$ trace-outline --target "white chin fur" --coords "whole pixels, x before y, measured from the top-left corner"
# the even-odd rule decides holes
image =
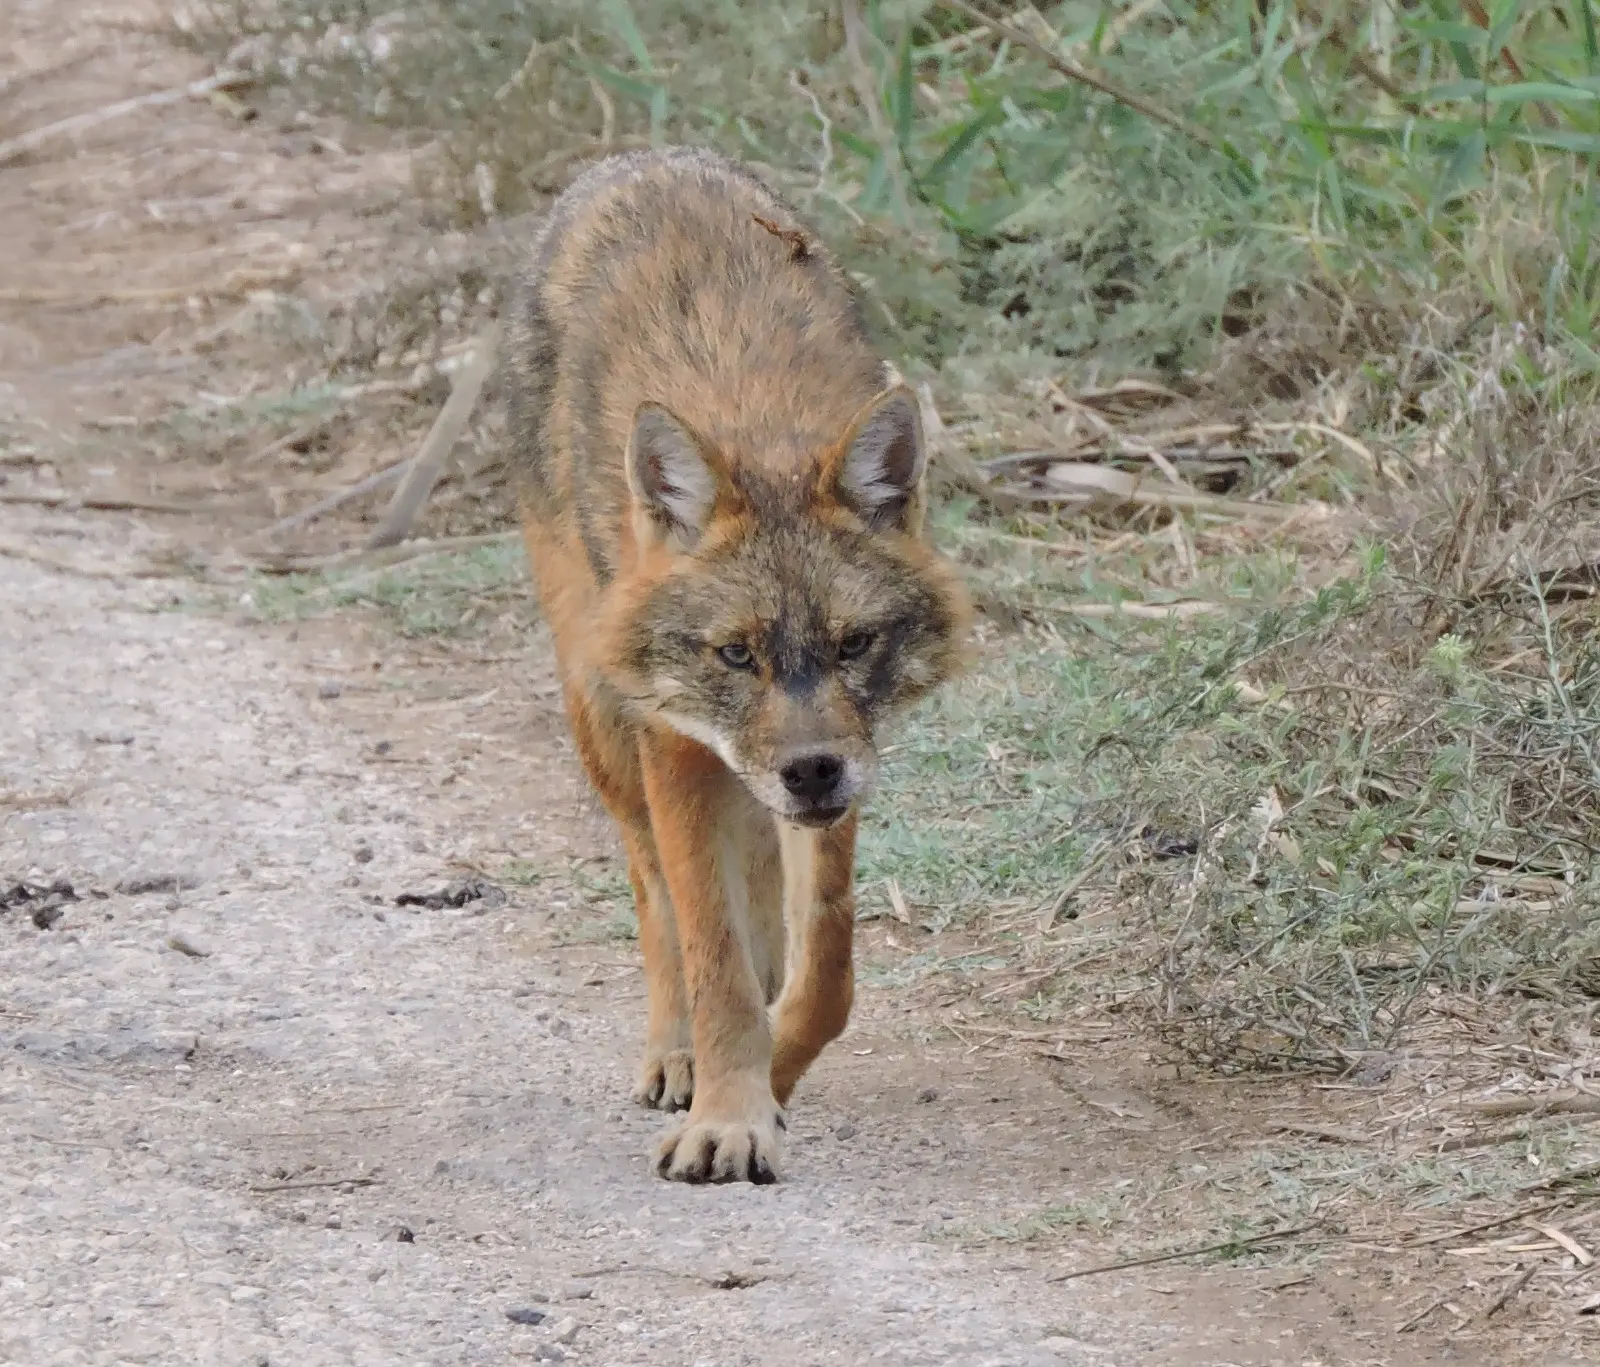
[[[696,741],[710,749],[734,772],[741,772],[730,741],[713,727],[699,719],[683,715],[668,709],[663,709],[654,714],[679,734]]]

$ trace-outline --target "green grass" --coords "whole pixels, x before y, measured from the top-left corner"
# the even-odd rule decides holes
[[[408,0],[376,17],[364,0],[221,0],[191,36],[218,46],[254,32],[265,67],[293,82],[295,105],[353,114],[438,140],[421,173],[431,200],[459,223],[536,208],[580,160],[619,147],[674,140],[708,142],[768,167],[844,252],[866,287],[872,316],[903,356],[996,379],[1043,362],[1182,371],[1206,363],[1218,340],[1353,302],[1397,318],[1488,307],[1536,325],[1586,362],[1596,359],[1593,159],[1600,150],[1600,81],[1592,1],[1490,3],[1488,28],[1475,27],[1452,0],[1403,7],[1287,0],[1165,0],[1127,24],[1128,6],[1087,0],[1045,6],[1023,43],[984,27],[956,4],[867,0],[854,42],[835,2],[771,6],[731,0],[576,1]],[[1093,74],[1111,96],[1054,70],[1047,51]]]
[[[1144,991],[1157,1002],[1176,1057],[1222,1068],[1281,1066],[1342,1069],[1361,1053],[1398,1047],[1432,989],[1562,998],[1600,991],[1600,883],[1593,857],[1600,835],[1600,661],[1593,613],[1555,610],[1530,592],[1520,605],[1488,604],[1461,635],[1444,634],[1430,650],[1415,646],[1431,601],[1372,544],[1353,573],[1307,595],[1282,559],[1212,567],[1213,589],[1232,611],[1176,623],[1052,620],[991,641],[978,668],[921,709],[888,759],[885,788],[866,815],[861,863],[865,899],[878,908],[893,877],[926,924],[998,925],[994,943],[1062,967],[1062,992],[1084,993],[1066,968],[1101,944],[1065,923],[1042,945],[1038,922],[1094,850],[1109,853],[1081,896],[1119,905],[1121,949],[1144,956]],[[1093,598],[1096,577],[1080,571],[1076,590],[1033,573],[1028,591],[1047,602]],[[1043,1019],[1071,1003],[1046,988],[1028,1004]],[[1009,567],[972,569],[979,586],[1012,583]],[[1491,662],[1521,654],[1525,667],[1508,674]],[[1148,550],[1120,568],[1131,578],[1148,559]],[[1126,992],[1126,982],[1104,982],[1102,998]]]
[[[260,620],[278,623],[350,608],[372,609],[407,637],[462,635],[490,615],[511,611],[530,617],[524,551],[519,542],[509,542],[425,557],[389,568],[332,570],[315,573],[254,576],[248,592],[249,609]]]

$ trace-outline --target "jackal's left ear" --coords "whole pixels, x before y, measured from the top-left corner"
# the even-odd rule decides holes
[[[892,528],[915,535],[921,531],[926,450],[917,399],[908,387],[900,384],[879,394],[854,418],[836,461],[835,495],[875,530]]]

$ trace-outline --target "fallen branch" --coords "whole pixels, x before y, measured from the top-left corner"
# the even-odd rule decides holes
[[[248,72],[228,70],[189,84],[116,102],[45,125],[0,143],[0,167],[8,165],[58,138],[73,136],[103,124],[118,120],[132,113],[205,97],[216,91],[250,83],[255,79]]]
[[[456,372],[451,393],[406,472],[378,526],[367,542],[370,550],[402,542],[436,484],[453,447],[470,420],[480,394],[494,367],[499,329],[491,328],[482,335],[470,358]]]

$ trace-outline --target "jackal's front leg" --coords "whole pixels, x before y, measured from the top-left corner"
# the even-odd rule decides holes
[[[694,1056],[694,1095],[687,1122],[663,1142],[657,1157],[657,1171],[668,1178],[692,1182],[739,1180],[771,1183],[778,1175],[780,1118],[771,1087],[772,1048],[764,997],[750,954],[744,875],[746,857],[738,842],[748,823],[735,819],[734,805],[748,801],[737,781],[715,755],[695,742],[669,734],[650,734],[641,743],[641,759],[654,840],[674,911],[689,1002]]]
[[[854,811],[835,827],[819,831],[784,825],[780,829],[784,882],[784,915],[787,928],[786,976],[783,991],[774,1009],[774,1048],[770,1079],[776,1099],[786,1106],[796,1084],[824,1047],[845,1029],[853,1000],[853,868],[857,819]]]
[[[647,1028],[645,1049],[634,1097],[637,1103],[669,1112],[688,1109],[694,1090],[693,1053],[686,991],[671,901],[650,832],[625,829],[647,989]]]

